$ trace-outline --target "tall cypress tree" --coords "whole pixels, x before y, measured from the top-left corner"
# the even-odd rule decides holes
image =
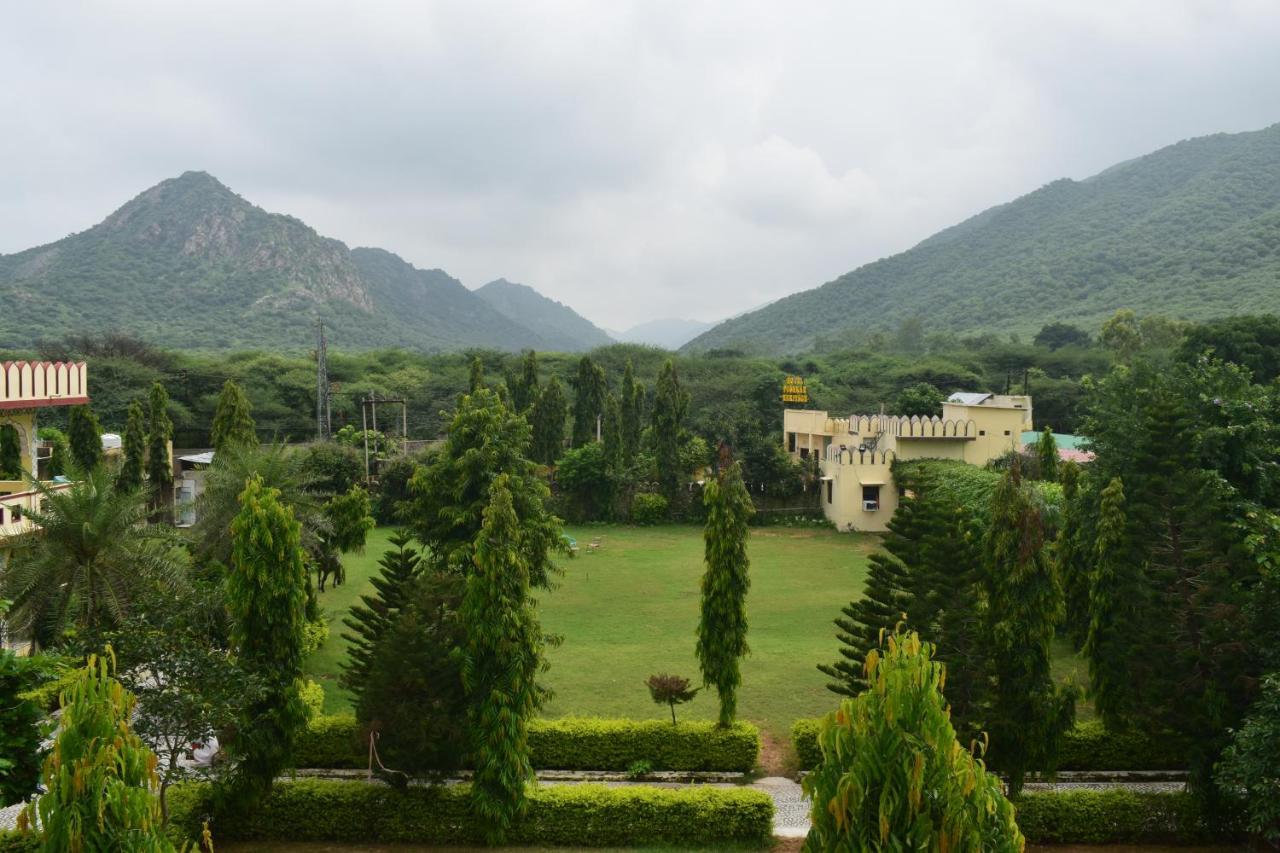
[[[701,614],[697,632],[697,652],[705,685],[715,686],[719,700],[719,726],[728,726],[734,721],[737,704],[736,693],[741,681],[739,659],[748,652],[746,598],[750,583],[747,550],[748,520],[755,511],[742,479],[740,465],[735,462],[720,480],[707,483],[704,499],[707,515],[704,533],[705,571],[701,586]]]
[[[69,413],[68,434],[71,456],[80,470],[86,474],[101,464],[103,456],[101,440],[101,431],[97,417],[88,405],[73,407]]]
[[[567,405],[561,382],[553,376],[538,396],[532,408],[530,419],[533,429],[531,456],[535,461],[545,465],[554,465],[562,453],[567,415]]]
[[[173,424],[168,412],[169,397],[165,388],[160,382],[155,382],[149,392],[148,405],[148,435],[147,472],[157,511],[164,507],[172,507],[173,467],[170,447],[173,431]]]
[[[1031,489],[1015,464],[1001,479],[992,497],[990,524],[985,543],[985,589],[988,608],[987,638],[993,661],[993,697],[987,723],[992,739],[995,763],[1008,774],[1010,795],[1019,793],[1028,769],[1052,769],[1062,734],[1074,718],[1074,694],[1055,689],[1050,670],[1050,646],[1062,605],[1061,591],[1047,555],[1042,514]]]
[[[966,508],[942,499],[925,535],[924,549],[930,569],[931,598],[936,606],[931,615],[931,629],[936,637],[937,658],[945,664],[947,676],[944,692],[951,706],[953,724],[961,734],[971,739],[978,736],[986,720],[991,667],[981,604],[984,563],[982,531]]]
[[[602,413],[608,388],[605,370],[595,363],[586,355],[579,360],[577,375],[573,383],[575,391],[572,443],[576,448],[596,439],[597,419]]]
[[[10,424],[0,424],[0,479],[17,480],[23,478],[24,470],[21,448],[21,439],[16,427]]]
[[[234,447],[248,448],[257,446],[256,426],[251,415],[251,405],[240,386],[229,378],[224,384],[218,399],[211,430],[211,442],[216,453],[222,453]]]
[[[146,449],[145,414],[141,403],[135,400],[129,407],[125,433],[123,437],[123,462],[117,476],[117,488],[130,490],[142,487],[145,464]]]
[[[343,665],[341,684],[359,697],[363,690],[378,643],[405,603],[415,581],[422,573],[422,557],[411,544],[412,538],[408,531],[399,530],[390,539],[391,548],[385,552],[379,562],[380,572],[370,580],[375,592],[361,596],[361,603],[353,606],[342,622],[350,630],[341,636],[348,642],[347,660]]]
[[[537,356],[535,350],[528,350],[525,355],[522,364],[521,375],[513,380],[511,384],[511,399],[513,408],[520,414],[526,414],[538,399],[539,391]]]
[[[639,450],[642,427],[644,392],[643,384],[636,383],[632,361],[627,359],[622,382],[620,403],[622,424],[623,454],[625,462],[629,464],[634,460]]]
[[[616,477],[623,469],[625,458],[622,417],[619,402],[616,396],[611,393],[606,397],[603,425],[603,449],[606,464],[611,474]]]
[[[470,364],[469,381],[469,393],[474,394],[479,390],[485,386],[485,376],[483,363],[479,356],[474,356]]]
[[[1050,426],[1046,426],[1036,444],[1036,454],[1038,459],[1040,471],[1040,479],[1051,482],[1056,482],[1058,478],[1059,457],[1056,442]]]
[[[1092,560],[1084,553],[1083,543],[1086,538],[1084,524],[1089,515],[1083,511],[1080,465],[1067,460],[1059,466],[1059,478],[1063,492],[1061,521],[1053,553],[1058,575],[1063,586],[1064,606],[1063,628],[1076,650],[1082,647],[1089,629],[1089,591]]]
[[[469,703],[469,722],[475,766],[471,790],[473,810],[485,825],[488,843],[501,844],[516,820],[527,810],[526,785],[533,779],[527,728],[539,704],[535,676],[542,663],[542,636],[530,597],[529,566],[517,542],[523,537],[511,494],[512,480],[503,474],[495,480],[474,549],[474,567],[468,578],[460,615],[467,632],[463,675]]]
[[[652,420],[659,489],[673,506],[680,500],[684,474],[680,460],[680,440],[690,396],[681,388],[676,368],[671,360],[667,360],[658,378],[653,406]]]
[[[307,710],[299,694],[307,579],[300,539],[300,527],[291,510],[280,502],[278,490],[265,487],[260,477],[253,474],[240,497],[240,511],[232,523],[233,549],[226,585],[227,608],[231,618],[231,645],[244,668],[259,678],[264,686],[263,697],[244,707],[231,750],[234,762],[233,795],[250,803],[266,793],[277,775],[289,765],[296,737],[306,723]]]

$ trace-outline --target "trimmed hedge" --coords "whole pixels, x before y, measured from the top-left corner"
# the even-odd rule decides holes
[[[558,720],[537,720],[530,725],[529,736],[532,765],[539,769],[576,770],[627,770],[633,763],[645,761],[655,770],[704,770],[749,772],[757,762],[760,745],[758,729],[748,723],[738,723],[725,730],[710,722],[686,722],[675,725],[659,720],[567,718]],[[359,725],[352,715],[315,717],[295,746],[295,762],[299,768],[361,768],[367,766],[367,747],[361,742]]]
[[[1024,793],[1014,802],[1017,822],[1026,839],[1033,843],[1101,844],[1106,843],[1185,843],[1232,840],[1242,837],[1242,823],[1238,804],[1232,803],[1209,819],[1193,798],[1185,792],[1142,792],[1120,789],[1082,790],[1055,793],[1045,792]]]
[[[1187,752],[1175,738],[1164,736],[1153,737],[1141,732],[1110,732],[1098,721],[1078,724],[1065,735],[1059,758],[1058,770],[1096,771],[1117,770],[1185,770],[1187,766]],[[821,762],[821,754],[817,741],[819,721],[816,717],[796,720],[792,728],[792,741],[801,769],[813,769]]]
[[[695,788],[665,789],[638,786],[611,788],[599,785],[572,785],[531,789],[528,815],[511,833],[509,844],[604,847],[638,845],[678,845],[683,847],[727,843],[763,844],[773,835],[773,802],[767,794],[747,788]],[[413,787],[400,791],[378,784],[316,780],[277,783],[268,797],[258,803],[251,815],[216,821],[212,828],[216,841],[269,840],[460,845],[482,843],[485,828],[471,814],[469,785]],[[172,821],[195,837],[201,814],[208,811],[211,801],[209,786],[201,783],[178,786],[182,794],[171,808]]]

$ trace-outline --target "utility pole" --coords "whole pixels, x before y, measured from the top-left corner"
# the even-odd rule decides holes
[[[370,421],[372,421],[372,429],[376,435],[378,425],[377,414],[377,403],[399,405],[402,409],[402,415],[401,420],[404,443],[407,443],[407,404],[405,398],[379,398],[372,394],[361,400],[365,469],[366,484],[370,484],[372,480],[372,473],[370,465],[369,435],[370,429]],[[375,444],[374,453],[374,459],[379,451]]]
[[[327,370],[327,344],[323,320],[319,320],[316,355],[317,365],[317,406],[316,410],[317,436],[319,440],[325,440],[331,436],[331,415],[330,388]]]

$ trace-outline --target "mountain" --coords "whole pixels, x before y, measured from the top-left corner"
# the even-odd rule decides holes
[[[904,320],[920,319],[926,332],[1016,332],[1027,336],[1049,322],[1070,322],[1094,330],[1119,307],[1193,320],[1233,314],[1280,311],[1280,127],[1279,123],[1261,131],[1216,135],[1185,141],[1113,167],[1085,181],[1058,180],[1012,202],[988,210],[931,237],[906,252],[865,265],[818,288],[801,292],[719,325],[688,343],[685,349],[740,348],[761,352],[796,353],[817,345],[845,346],[865,340],[870,332],[895,330]]]
[[[211,350],[255,348],[298,351],[313,347],[315,319],[325,319],[330,342],[337,348],[362,350],[390,345],[429,351],[481,347],[506,349],[548,348],[548,341],[526,326],[505,316],[443,271],[417,269],[392,253],[377,249],[350,249],[339,241],[323,237],[297,219],[257,208],[206,173],[188,172],[148,189],[93,227],[53,243],[0,258],[0,293],[6,295],[0,317],[0,347],[29,348],[35,340],[106,331],[130,333],[162,346]]]
[[[559,351],[583,351],[614,342],[608,334],[568,307],[544,296],[529,286],[498,279],[478,288],[474,293],[501,314],[538,334],[547,344],[547,348]]]
[[[715,324],[694,320],[675,318],[662,318],[634,326],[622,332],[614,333],[614,337],[623,342],[654,345],[665,349],[676,350],[700,334],[712,328]]]

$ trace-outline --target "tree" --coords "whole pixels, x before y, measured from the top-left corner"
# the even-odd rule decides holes
[[[39,724],[42,716],[40,708],[33,702],[19,698],[21,694],[35,687],[35,671],[28,657],[19,657],[8,649],[0,648],[0,807],[22,801],[35,791],[40,779],[41,734]],[[0,616],[3,616],[4,602],[0,602]]]
[[[64,489],[55,490],[38,481],[32,485],[39,492],[42,509],[28,515],[41,530],[18,541],[2,581],[0,595],[13,601],[9,625],[29,636],[37,647],[48,647],[72,628],[89,644],[104,631],[114,628],[129,614],[140,592],[153,587],[172,588],[178,584],[186,564],[184,553],[168,531],[145,525],[148,511],[145,494],[117,489],[112,477],[100,465]]]
[[[233,379],[227,379],[218,398],[211,429],[211,440],[215,453],[223,453],[234,447],[250,448],[256,446],[258,442],[255,423],[251,415],[251,404],[238,384]]]
[[[485,387],[484,365],[479,356],[474,356],[470,364],[469,373],[469,393],[474,394],[481,389]]]
[[[379,573],[370,580],[374,593],[361,595],[360,603],[353,605],[343,623],[350,631],[342,635],[347,642],[347,660],[342,667],[341,684],[355,694],[358,704],[379,641],[397,614],[405,605],[414,582],[422,574],[422,556],[411,546],[411,536],[407,531],[399,530],[390,538],[391,548],[385,552],[379,562]]]
[[[511,477],[504,473],[495,479],[474,548],[474,567],[467,578],[461,613],[467,631],[463,675],[469,706],[468,718],[475,769],[471,792],[473,809],[486,826],[489,844],[501,844],[515,821],[527,811],[526,786],[533,776],[527,735],[528,725],[538,707],[539,695],[534,679],[542,664],[542,635],[530,598],[530,567],[520,540],[524,537],[513,498]]]
[[[230,751],[235,761],[232,795],[250,802],[266,793],[277,775],[289,765],[296,736],[306,723],[308,711],[299,694],[307,584],[298,524],[291,510],[281,503],[279,491],[266,487],[259,476],[248,479],[240,498],[241,510],[231,525],[233,541],[231,569],[227,577],[227,604],[231,619],[231,645],[244,669],[262,682],[262,697],[243,708]]]
[[[942,691],[946,669],[932,658],[932,648],[914,633],[890,635],[883,651],[871,650],[865,662],[869,688],[855,699],[845,699],[838,710],[823,719],[818,737],[823,763],[803,780],[804,792],[812,799],[810,831],[805,850],[976,850],[1020,853],[1025,843],[1015,821],[1014,808],[1002,793],[999,779],[957,741]]]
[[[455,412],[444,446],[436,457],[416,473],[410,483],[415,496],[406,511],[407,524],[429,550],[425,558],[432,571],[468,574],[473,570],[475,545],[495,482],[505,475],[521,533],[517,543],[534,586],[545,589],[556,570],[549,557],[552,551],[566,551],[560,521],[545,508],[549,492],[536,464],[527,458],[531,430],[526,420],[502,406],[494,392],[483,388],[474,395],[463,395]]]
[[[1032,340],[1036,346],[1056,350],[1066,346],[1075,346],[1086,347],[1092,345],[1092,339],[1088,333],[1073,325],[1062,323],[1053,323],[1044,325]]]
[[[1217,779],[1222,789],[1243,792],[1249,831],[1272,846],[1280,842],[1280,755],[1280,674],[1270,674],[1263,682],[1260,696],[1255,702],[1243,724],[1232,736],[1232,741],[1216,771]]]
[[[988,634],[993,670],[992,703],[987,722],[1000,767],[1008,775],[1010,795],[1017,796],[1028,769],[1052,769],[1062,733],[1073,723],[1074,694],[1055,689],[1050,670],[1050,646],[1062,605],[1061,590],[1047,556],[1043,518],[1032,489],[1022,480],[1017,463],[1002,476],[992,497],[990,522],[985,545]]]
[[[329,530],[325,540],[328,548],[345,553],[362,552],[369,533],[377,525],[372,516],[372,505],[368,493],[358,485],[350,488],[345,494],[337,495],[324,504],[323,511],[329,523]]]
[[[1038,462],[1040,480],[1057,483],[1058,477],[1058,470],[1059,456],[1055,438],[1051,427],[1045,426],[1036,444],[1036,455]]]
[[[145,414],[140,402],[135,401],[130,405],[123,443],[123,462],[117,475],[117,488],[128,490],[141,488],[143,481],[146,451]]]
[[[707,483],[704,499],[707,515],[704,531],[705,570],[701,587],[701,612],[697,633],[697,653],[705,685],[716,687],[719,700],[719,725],[726,728],[733,722],[736,712],[736,693],[741,679],[738,659],[748,652],[747,637],[746,595],[750,584],[747,552],[748,520],[754,511],[750,496],[742,482],[740,466],[735,463],[720,479]]]
[[[566,516],[575,521],[594,521],[608,519],[612,514],[616,480],[609,468],[604,449],[600,443],[593,442],[566,451],[560,461],[556,471],[556,481]]]
[[[943,402],[947,399],[945,394],[930,383],[920,382],[905,388],[898,394],[895,403],[894,410],[898,415],[927,417],[940,415]]]
[[[0,424],[0,480],[21,480],[24,475],[24,468],[21,447],[21,439],[16,427],[10,424]]]
[[[1082,550],[1084,512],[1081,508],[1081,466],[1071,461],[1065,461],[1060,465],[1059,476],[1063,492],[1061,521],[1054,551],[1057,574],[1063,586],[1065,614],[1064,619],[1065,629],[1075,648],[1080,649],[1083,645],[1089,626],[1089,592],[1092,561]]]
[[[64,693],[63,711],[57,738],[45,764],[44,776],[48,790],[26,810],[27,821],[38,824],[43,833],[43,851],[134,851],[138,853],[157,853],[174,849],[163,832],[163,818],[156,794],[159,786],[155,756],[129,727],[136,701],[113,676],[114,657],[109,646],[104,656],[91,655],[84,669]]]
[[[50,457],[45,470],[46,476],[51,479],[65,474],[70,463],[69,458],[69,449],[67,436],[59,429],[52,427],[40,427],[39,432],[39,438],[51,446]]]
[[[701,688],[691,688],[689,679],[674,675],[662,674],[656,674],[651,676],[645,681],[652,699],[657,704],[665,704],[669,706],[673,725],[677,724],[675,709],[676,705],[690,702],[696,695]]]
[[[588,356],[583,356],[579,361],[577,375],[573,383],[575,391],[572,443],[575,448],[595,440],[598,418],[602,413],[606,395],[608,391],[605,369],[594,363]]]
[[[1142,333],[1136,316],[1131,309],[1120,309],[1104,323],[1098,340],[1103,347],[1111,351],[1120,363],[1129,363],[1142,347]]]
[[[526,414],[539,397],[539,386],[537,356],[535,350],[528,350],[523,358],[521,375],[511,383],[511,394],[512,406],[518,414]]]
[[[557,378],[553,376],[538,396],[531,411],[530,420],[533,426],[531,458],[544,465],[554,465],[563,451],[564,442],[565,422],[567,418],[567,405],[562,386]]]
[[[82,472],[89,472],[100,465],[103,457],[101,439],[101,430],[96,416],[88,405],[72,407],[69,414],[68,427],[68,437],[72,459]]]
[[[632,362],[628,358],[622,382],[620,407],[621,411],[623,450],[623,456],[626,463],[631,464],[639,450],[643,419],[644,389],[643,385],[636,382]]]
[[[156,508],[172,506],[173,464],[170,445],[173,433],[173,424],[168,412],[169,396],[164,386],[157,381],[151,388],[148,401],[148,437],[147,470]]]
[[[606,397],[603,422],[603,452],[606,465],[615,478],[621,476],[625,462],[625,452],[621,409],[617,397],[610,392]]]
[[[658,378],[652,414],[654,445],[659,489],[672,505],[680,500],[685,472],[680,467],[680,438],[689,403],[689,395],[681,388],[676,368],[671,360],[667,360]]]

